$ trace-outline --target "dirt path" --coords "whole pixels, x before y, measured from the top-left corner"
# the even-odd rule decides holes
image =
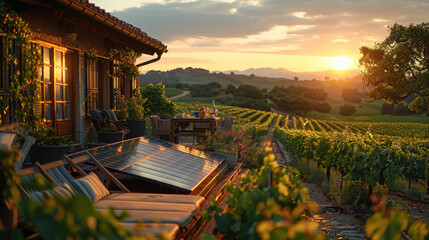
[[[170,100],[175,100],[179,98],[183,97],[189,94],[191,92],[189,91],[183,91],[183,92],[177,95],[170,97]]]
[[[311,200],[317,202],[321,208],[321,213],[315,214],[311,219],[319,224],[322,231],[326,232],[330,239],[350,239],[352,240],[365,239],[364,230],[364,220],[360,219],[353,215],[341,212],[338,208],[334,207],[333,202],[324,195],[321,188],[318,184],[310,183],[303,183],[308,190]],[[268,130],[267,135],[262,138],[261,145],[265,147],[271,147],[272,149],[271,153],[275,154],[275,159],[279,164],[286,165],[287,163],[274,138],[274,128],[273,123]]]

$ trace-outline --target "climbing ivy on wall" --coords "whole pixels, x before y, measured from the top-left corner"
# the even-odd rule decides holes
[[[117,70],[112,74],[115,77],[128,77],[134,80],[138,79],[140,78],[140,74],[138,69],[135,64],[137,58],[141,56],[141,53],[136,52],[128,47],[123,48],[111,49],[109,53],[109,58],[116,61]]]
[[[14,67],[15,71],[9,76],[9,91],[12,95],[11,97],[13,102],[14,102],[17,120],[23,122],[36,120],[35,112],[36,104],[40,96],[37,95],[38,91],[38,72],[41,61],[41,56],[36,45],[31,43],[32,33],[28,25],[19,15],[3,2],[0,2],[0,35],[5,36],[7,40],[7,47],[9,50],[6,57],[9,65]],[[19,50],[15,52],[10,50],[14,48]],[[8,106],[2,106],[3,108]]]

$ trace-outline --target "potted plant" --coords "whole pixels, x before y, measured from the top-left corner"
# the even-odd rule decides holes
[[[23,124],[21,128],[19,128],[19,136],[22,143],[26,135],[33,137],[36,141],[35,143],[31,148],[29,154],[30,159],[33,163],[37,161],[42,164],[58,160],[63,158],[63,157],[68,151],[72,151],[72,146],[70,141],[63,137],[56,135],[56,130],[47,126],[41,121],[36,121],[31,125]]]
[[[128,127],[130,131],[128,137],[133,138],[140,137],[145,135],[146,123],[144,119],[144,109],[143,105],[146,101],[146,99],[143,99],[139,90],[138,90],[133,94],[135,95],[128,100],[125,100],[125,97],[122,95],[117,98],[117,107],[115,113],[119,119],[128,121]]]
[[[124,130],[123,129],[118,127],[113,124],[110,123],[108,124],[99,131],[97,132],[98,138],[98,142],[111,143],[122,141],[124,140],[125,134]]]
[[[224,156],[230,168],[234,168],[237,164],[237,162],[241,160],[249,147],[252,141],[250,137],[246,131],[232,130],[227,132],[215,134],[211,134],[210,132],[207,132],[207,139],[202,144],[203,149],[206,151],[211,151],[216,154]]]
[[[11,229],[16,227],[18,222],[18,212],[16,206],[16,204],[19,198],[19,190],[16,184],[18,178],[14,170],[15,163],[19,156],[19,151],[12,149],[4,150],[6,149],[0,149],[0,195],[1,199],[0,204],[0,226],[2,226],[6,229]]]

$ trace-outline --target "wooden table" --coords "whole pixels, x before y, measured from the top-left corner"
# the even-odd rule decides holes
[[[206,118],[202,119],[198,118],[170,118],[170,142],[179,143],[179,136],[192,136],[195,142],[195,137],[198,140],[205,136],[207,131],[211,131],[211,134],[215,134],[217,130],[219,118]]]

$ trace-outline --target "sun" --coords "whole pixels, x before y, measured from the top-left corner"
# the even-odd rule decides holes
[[[341,71],[342,70],[352,69],[354,67],[354,63],[352,59],[350,57],[346,56],[342,56],[340,57],[332,57],[331,60],[331,67],[332,69]]]

